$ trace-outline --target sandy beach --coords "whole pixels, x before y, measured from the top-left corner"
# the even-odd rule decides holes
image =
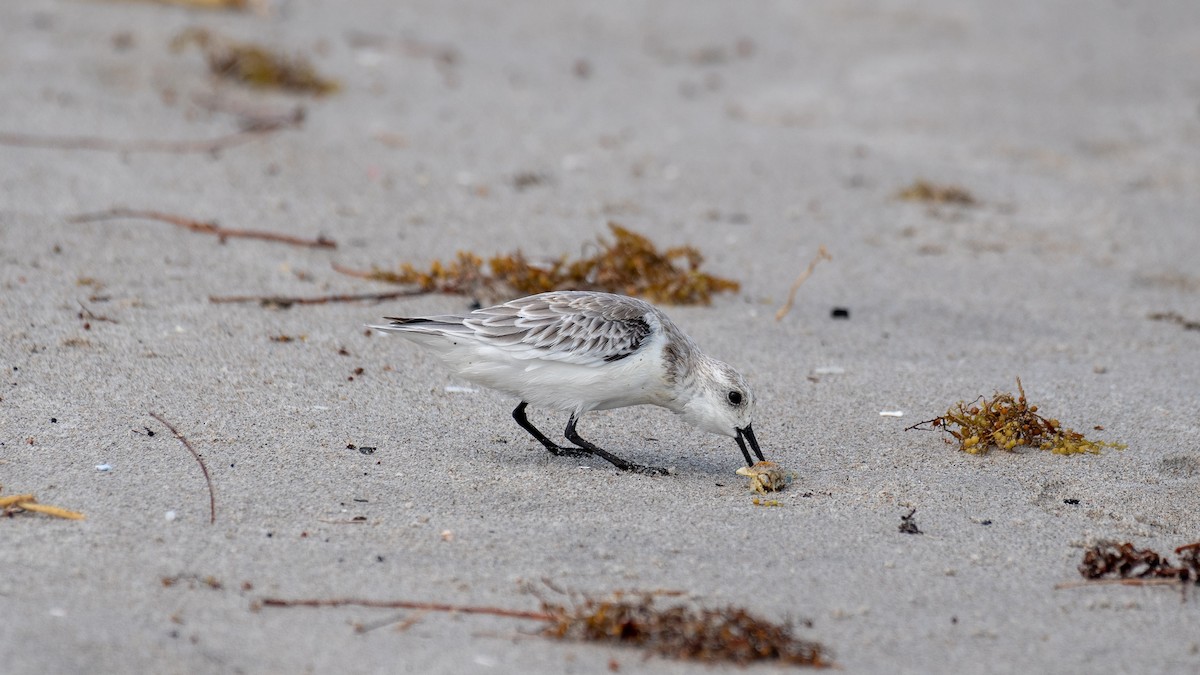
[[[22,0],[0,5],[0,497],[19,494],[86,515],[79,521],[26,512],[0,519],[0,673],[473,673],[742,672],[651,656],[636,648],[545,639],[538,621],[403,609],[262,607],[263,598],[365,598],[536,610],[554,586],[586,594],[671,589],[700,607],[740,606],[822,644],[844,673],[1200,673],[1200,599],[1195,586],[1078,585],[1084,550],[1105,539],[1165,553],[1200,539],[1200,9],[1196,2],[686,2],[540,3],[264,1],[250,11],[211,11],[147,2]],[[520,250],[537,261],[591,253],[611,222],[704,255],[703,270],[741,282],[710,305],[663,307],[708,353],[741,369],[756,390],[755,432],[766,456],[797,474],[772,507],[748,490],[737,445],[650,407],[591,413],[579,423],[582,436],[632,461],[673,467],[666,478],[621,474],[606,464],[551,456],[511,420],[514,400],[458,380],[412,343],[363,330],[384,316],[465,312],[476,298],[449,294],[304,305],[212,302],[212,297],[378,294],[398,287],[341,273]],[[963,401],[1015,389],[1017,377],[1044,415],[1122,449],[1069,457],[1029,448],[968,456],[937,431],[904,430]],[[172,50],[172,39],[191,28],[305,57],[340,89],[328,96],[257,90],[212,75],[198,46]],[[335,243],[336,247],[214,234],[145,214]],[[965,190],[968,200],[906,200],[899,194],[919,181]],[[775,314],[820,245],[828,250],[781,321]],[[533,423],[560,434],[566,416],[531,409]],[[160,420],[174,426],[204,461],[213,491],[194,457]],[[921,535],[899,531],[910,511]],[[120,207],[140,213],[82,219]],[[793,671],[770,663],[745,672]]]

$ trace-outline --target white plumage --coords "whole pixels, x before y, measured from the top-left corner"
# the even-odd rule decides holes
[[[744,441],[763,460],[751,427],[755,399],[745,379],[733,368],[702,353],[694,342],[653,305],[631,297],[589,291],[558,291],[521,298],[466,314],[407,318],[388,317],[393,323],[370,327],[399,334],[431,349],[460,377],[521,399],[512,416],[553,454],[597,454],[622,469],[665,474],[665,470],[628,463],[579,437],[574,426],[584,412],[647,404],[666,407],[701,429],[736,438],[748,465],[753,463]],[[528,422],[523,411],[527,404],[570,412],[565,435],[577,448],[556,445]]]

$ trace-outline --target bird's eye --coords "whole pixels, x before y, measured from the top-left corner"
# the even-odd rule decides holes
[[[736,406],[741,404],[743,400],[743,396],[741,392],[735,390],[728,392],[727,397],[729,403]]]

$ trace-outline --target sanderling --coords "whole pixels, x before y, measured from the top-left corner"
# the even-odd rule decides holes
[[[369,327],[394,332],[432,349],[459,377],[521,399],[512,414],[517,423],[555,455],[601,457],[622,470],[662,475],[665,469],[634,464],[612,454],[580,437],[575,426],[584,412],[647,404],[668,408],[693,425],[710,432],[735,438],[749,466],[753,464],[746,442],[760,460],[764,460],[751,426],[755,400],[745,378],[732,367],[709,357],[659,309],[639,299],[600,292],[556,291],[521,298],[466,314],[407,318],[385,317],[393,323]],[[564,447],[555,443],[528,421],[525,412],[527,405],[571,412],[563,435],[577,447]]]

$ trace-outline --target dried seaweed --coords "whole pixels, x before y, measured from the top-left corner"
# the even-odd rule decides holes
[[[971,454],[985,454],[993,447],[1010,451],[1019,446],[1034,447],[1065,455],[1085,453],[1099,454],[1103,448],[1126,449],[1126,444],[1104,441],[1092,441],[1072,429],[1063,427],[1058,420],[1041,416],[1037,405],[1028,405],[1021,381],[1017,378],[1019,396],[1014,398],[1013,394],[996,392],[991,399],[985,400],[981,397],[969,404],[961,401],[941,416],[915,424],[905,430],[921,429],[926,425],[934,429],[941,429],[957,439],[960,449]]]
[[[723,662],[744,665],[754,662],[773,662],[796,666],[829,667],[833,665],[829,653],[820,643],[798,639],[789,623],[776,623],[757,617],[743,608],[731,606],[720,609],[701,608],[683,600],[668,605],[656,603],[659,597],[682,595],[675,591],[644,591],[640,592],[617,592],[605,597],[572,593],[568,603],[551,602],[539,596],[541,604],[539,611],[514,610],[505,608],[403,600],[376,600],[349,598],[312,599],[262,598],[253,607],[332,607],[353,606],[413,610],[420,613],[435,612],[488,615],[537,621],[547,624],[540,634],[555,639],[619,644],[639,648],[664,657],[713,663]],[[417,619],[406,622],[406,628]]]
[[[1175,553],[1180,556],[1180,564],[1174,564],[1166,557],[1150,549],[1137,549],[1130,542],[1120,543],[1106,540],[1099,542],[1084,552],[1083,562],[1078,567],[1080,574],[1087,579],[1094,580],[1109,578],[1132,580],[1172,579],[1183,583],[1192,582],[1200,584],[1200,541],[1176,548]]]
[[[655,593],[617,593],[607,598],[580,595],[567,605],[542,601],[542,610],[553,618],[542,634],[558,639],[594,642],[610,642],[639,647],[668,658],[709,662],[730,662],[743,665],[759,661],[772,661],[790,665],[824,667],[832,665],[822,644],[797,638],[789,624],[779,624],[758,617],[739,607],[732,606],[719,609],[698,608],[684,602],[658,607]]]
[[[953,204],[968,206],[976,204],[976,199],[965,189],[957,186],[935,184],[923,179],[919,179],[911,185],[903,189],[896,194],[896,198],[907,201],[917,201],[930,203]]]
[[[179,51],[193,44],[197,45],[203,52],[210,71],[215,75],[249,86],[262,89],[275,89],[298,93],[308,93],[320,96],[335,92],[341,87],[337,81],[320,76],[304,57],[284,55],[256,45],[234,41],[202,28],[188,28],[171,40],[172,51]]]
[[[426,272],[404,262],[397,272],[377,269],[366,272],[335,266],[342,273],[367,279],[415,287],[425,292],[473,295],[511,296],[515,293],[532,294],[563,289],[604,291],[647,298],[652,301],[673,304],[709,304],[713,293],[737,291],[741,285],[736,281],[715,276],[699,271],[704,258],[696,248],[689,246],[674,247],[661,251],[646,237],[614,223],[609,223],[614,240],[597,239],[598,253],[573,260],[562,257],[547,264],[532,264],[520,251],[493,256],[486,261],[477,254],[460,251],[455,259],[448,262],[434,261]]]

